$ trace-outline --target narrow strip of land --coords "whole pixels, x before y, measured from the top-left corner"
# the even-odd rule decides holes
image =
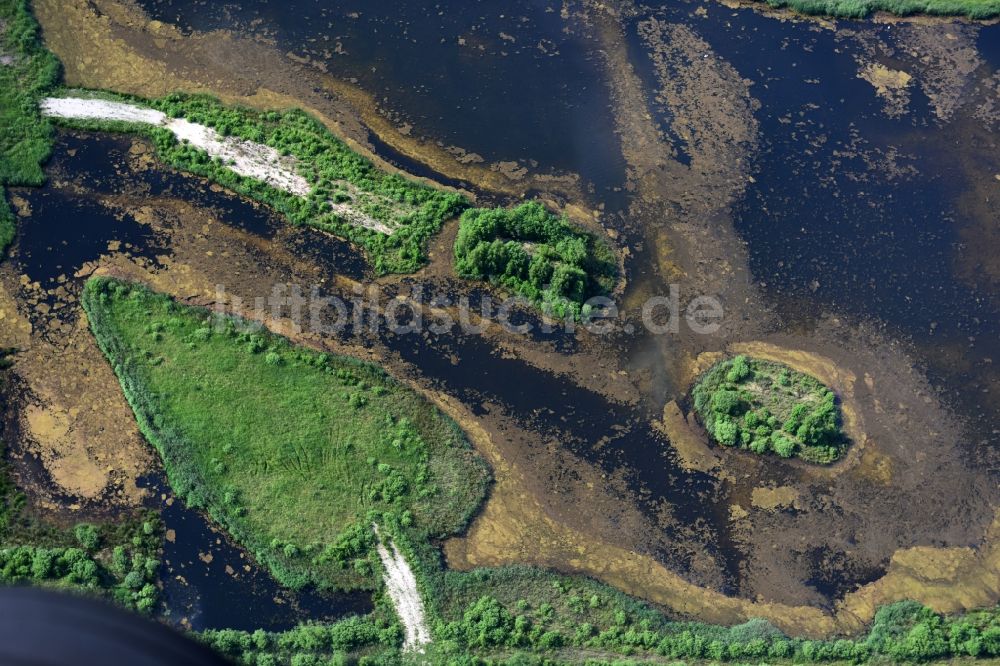
[[[228,168],[239,175],[261,181],[272,187],[302,197],[308,196],[312,189],[310,183],[297,172],[298,159],[290,156],[283,156],[271,146],[230,136],[223,136],[210,127],[181,118],[172,118],[161,111],[129,103],[102,99],[69,97],[65,98],[49,97],[41,101],[43,115],[68,119],[118,121],[163,127],[173,133],[178,140],[202,150],[213,158],[217,158]],[[329,202],[334,211],[350,223],[387,235],[393,234],[393,228],[346,204]]]

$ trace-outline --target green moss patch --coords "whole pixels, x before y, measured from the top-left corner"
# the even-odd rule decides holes
[[[715,441],[727,447],[737,446],[761,454],[773,453],[786,458],[795,456],[811,462],[828,463],[840,458],[849,442],[841,429],[841,415],[835,394],[815,378],[796,371],[782,364],[755,359],[740,355],[720,362],[702,376],[693,390],[695,412]]]

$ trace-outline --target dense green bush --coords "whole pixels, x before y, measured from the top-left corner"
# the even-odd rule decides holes
[[[782,365],[740,355],[720,362],[702,376],[693,390],[694,410],[714,440],[725,446],[738,446],[760,454],[772,452],[784,458],[796,456],[812,462],[828,463],[840,457],[848,442],[840,427],[840,413],[835,394],[815,379]]]
[[[266,664],[316,664],[349,663],[354,659],[380,655],[386,658],[399,656],[395,648],[402,639],[402,631],[397,623],[381,618],[386,614],[376,614],[365,617],[351,617],[333,624],[304,624],[284,632],[224,630],[209,630],[198,635],[200,639],[215,650],[241,664],[253,665]]]
[[[591,307],[585,303],[589,298],[608,294],[613,289],[617,275],[617,266],[613,252],[607,243],[571,225],[568,221],[553,214],[538,202],[526,202],[513,209],[468,209],[462,215],[454,249],[456,272],[463,277],[491,281],[529,300],[555,316],[587,316]]]
[[[16,221],[13,213],[6,199],[4,188],[0,186],[0,259],[2,259],[7,249],[14,240],[16,232]]]

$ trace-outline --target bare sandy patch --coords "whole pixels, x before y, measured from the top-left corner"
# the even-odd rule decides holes
[[[794,506],[799,497],[799,492],[794,487],[788,486],[781,487],[760,487],[752,489],[751,500],[753,507],[767,511],[772,511],[783,508]]]
[[[394,543],[380,534],[377,525],[373,525],[378,541],[377,550],[385,571],[384,581],[390,597],[404,627],[405,638],[403,647],[404,651],[414,651],[423,652],[426,645],[430,643],[430,633],[426,621],[423,602],[412,570]]]

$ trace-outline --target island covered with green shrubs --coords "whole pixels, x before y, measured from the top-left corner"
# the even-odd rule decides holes
[[[609,294],[614,287],[618,274],[615,254],[607,242],[574,226],[567,220],[549,211],[540,203],[531,201],[510,209],[468,209],[462,214],[454,251],[456,273],[466,278],[490,281],[540,306],[544,312],[558,317],[571,316],[587,316],[592,311],[588,299]]]
[[[715,441],[727,447],[737,446],[760,454],[774,453],[784,458],[797,457],[810,462],[829,464],[839,458],[847,447],[848,440],[841,428],[841,417],[836,395],[816,379],[782,364],[740,355],[718,362],[702,376],[693,390],[693,400],[695,413]]]

